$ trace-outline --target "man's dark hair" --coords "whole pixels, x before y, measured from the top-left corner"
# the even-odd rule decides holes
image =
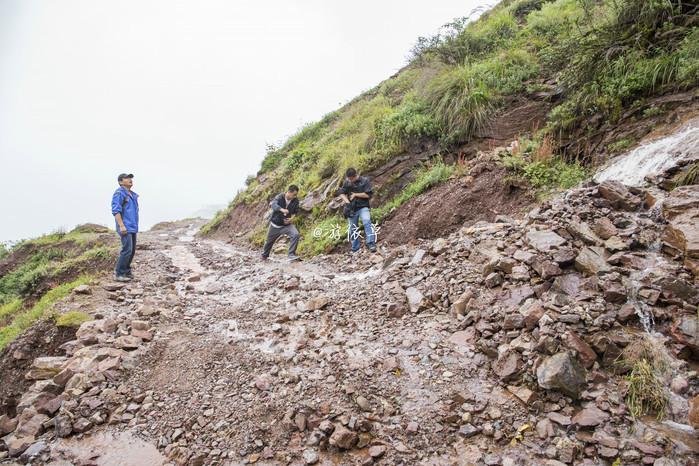
[[[293,184],[289,186],[288,191],[289,192],[297,192],[299,191],[299,187],[296,185]]]
[[[346,171],[346,176],[347,178],[351,178],[357,175],[357,172],[355,168],[348,168]]]

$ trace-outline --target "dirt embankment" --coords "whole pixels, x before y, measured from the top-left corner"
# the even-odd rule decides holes
[[[372,204],[375,208],[389,200],[414,180],[415,172],[435,156],[440,156],[448,163],[454,163],[475,157],[479,152],[508,144],[519,135],[530,133],[541,127],[552,104],[546,98],[532,99],[521,97],[512,101],[494,120],[481,136],[454,151],[445,151],[435,142],[421,141],[414,144],[403,153],[394,157],[384,164],[366,173],[371,178],[375,194]],[[501,183],[493,187],[487,186],[492,183],[490,175],[498,177],[499,173],[485,173],[485,179],[477,181],[473,186],[461,186],[456,182],[458,192],[453,192],[446,187],[433,191],[439,196],[449,190],[451,206],[457,204],[459,194],[466,196],[473,206],[469,211],[446,219],[440,219],[426,231],[424,224],[416,229],[405,228],[401,230],[402,242],[408,242],[417,238],[436,237],[440,232],[447,233],[469,220],[491,219],[495,205],[490,199],[495,195],[497,200],[506,203],[502,211],[495,209],[499,213],[512,213],[518,211],[520,206],[529,205],[532,199],[522,191],[513,190]],[[228,217],[211,233],[210,237],[230,242],[245,242],[256,228],[264,223],[263,216],[268,207],[266,199],[250,204],[239,204],[233,208]],[[409,217],[416,203],[411,202],[398,209],[406,212],[401,218]],[[316,204],[325,209],[328,198],[323,198]],[[520,201],[514,199],[520,195],[524,195]],[[479,199],[485,195],[489,199]],[[420,202],[425,202],[424,196]]]
[[[477,177],[469,176],[451,180],[407,202],[383,223],[380,230],[381,240],[392,245],[409,243],[417,239],[430,239],[450,234],[463,226],[467,226],[478,221],[492,222],[499,216],[518,216],[536,202],[530,191],[511,184],[506,181],[506,170],[491,163],[481,169],[485,170]]]

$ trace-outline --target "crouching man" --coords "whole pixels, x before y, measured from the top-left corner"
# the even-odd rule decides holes
[[[357,171],[353,168],[349,168],[346,172],[346,178],[340,190],[340,196],[345,206],[343,211],[344,215],[348,220],[348,238],[351,242],[351,247],[352,253],[357,253],[361,247],[361,237],[358,224],[360,219],[366,235],[366,247],[372,252],[376,252],[376,232],[371,222],[370,207],[370,200],[372,196],[372,188],[368,177],[358,175]]]
[[[262,253],[262,259],[267,260],[274,244],[283,234],[290,238],[290,242],[288,250],[288,256],[291,261],[300,259],[296,252],[300,236],[298,231],[293,222],[299,208],[299,202],[297,198],[299,189],[296,185],[291,185],[285,193],[277,194],[270,204],[272,212],[267,238]]]

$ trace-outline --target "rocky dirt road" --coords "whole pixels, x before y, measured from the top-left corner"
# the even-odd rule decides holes
[[[136,267],[138,280],[125,286],[107,281],[77,291],[61,308],[88,310],[97,320],[82,324],[74,341],[65,344],[66,356],[35,359],[29,375],[36,383],[22,397],[12,416],[0,415],[0,433],[9,450],[1,455],[54,465],[263,464],[546,465],[651,464],[659,466],[695,465],[699,446],[692,424],[699,425],[699,379],[690,359],[699,346],[697,307],[699,294],[687,267],[657,250],[665,223],[658,209],[642,208],[643,192],[633,193],[617,182],[581,188],[542,205],[521,220],[500,218],[494,223],[480,223],[443,238],[358,256],[324,256],[298,263],[286,263],[283,252],[262,263],[257,251],[197,237],[198,222],[173,223],[141,235]],[[658,397],[640,399],[662,401],[661,421],[632,416],[627,402],[633,389],[633,370],[646,367],[654,374],[640,381],[659,391]],[[672,209],[695,209],[696,203],[678,200],[699,197],[699,191],[679,191],[666,201]],[[695,227],[678,223],[679,214],[669,221],[679,230]]]

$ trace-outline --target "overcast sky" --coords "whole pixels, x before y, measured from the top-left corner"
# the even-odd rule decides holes
[[[0,240],[16,240],[91,221],[114,227],[109,206],[119,172],[135,173],[135,191],[141,195],[142,230],[159,221],[186,217],[208,205],[223,205],[232,199],[247,175],[256,173],[267,143],[280,143],[306,122],[314,121],[401,69],[417,36],[434,33],[441,24],[467,14],[484,1],[356,0],[352,1],[114,0],[0,0],[0,162],[4,187],[0,207]]]

